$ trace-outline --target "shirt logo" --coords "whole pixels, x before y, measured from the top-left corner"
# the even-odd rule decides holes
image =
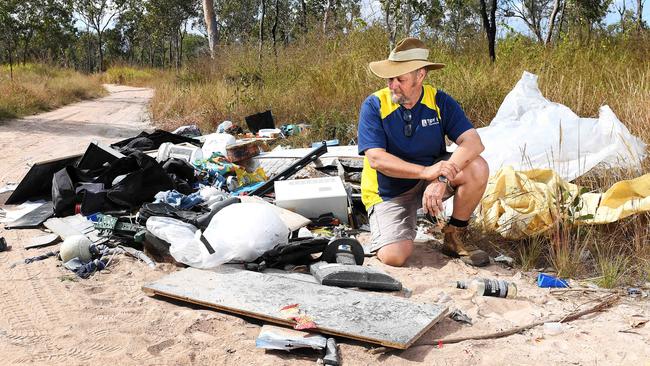
[[[440,124],[438,119],[437,116],[434,116],[434,118],[424,119],[421,120],[421,123],[422,127],[426,127]]]

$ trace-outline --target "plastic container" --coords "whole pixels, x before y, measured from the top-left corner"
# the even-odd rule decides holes
[[[282,131],[281,130],[277,128],[273,128],[269,129],[270,128],[264,128],[266,129],[262,129],[258,130],[257,135],[262,138],[275,138],[279,137],[282,133]]]
[[[191,145],[175,145],[171,143],[167,142],[160,145],[157,156],[157,162],[163,162],[171,158],[176,158],[184,160],[190,163],[192,163],[197,160],[203,160],[203,154],[201,149],[195,146]]]
[[[542,273],[538,274],[538,287],[543,288],[565,288],[569,287],[567,280],[558,278],[554,276]]]
[[[509,281],[492,279],[479,278],[468,281],[456,281],[451,285],[457,288],[470,290],[478,296],[485,296],[507,298],[515,298],[517,294],[517,288],[515,284]]]

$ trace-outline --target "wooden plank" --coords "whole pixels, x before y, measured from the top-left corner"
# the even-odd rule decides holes
[[[274,323],[285,325],[292,325],[292,321],[285,319],[281,311],[282,307],[297,303],[301,311],[312,317],[318,327],[314,331],[400,349],[406,349],[445,315],[448,309],[444,305],[416,303],[390,295],[358,291],[326,286],[280,276],[243,270],[226,266],[222,266],[213,271],[189,268],[173,273],[154,282],[143,286],[143,291],[149,294],[156,294]]]

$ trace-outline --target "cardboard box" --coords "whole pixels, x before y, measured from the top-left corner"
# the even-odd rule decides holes
[[[237,163],[251,158],[255,156],[259,155],[260,152],[257,140],[245,140],[226,146],[227,157],[230,162]]]
[[[275,193],[276,199],[275,204],[280,207],[293,211],[308,218],[315,218],[323,214],[331,213],[343,223],[348,224],[348,197],[340,177],[331,177],[277,181],[274,184]]]

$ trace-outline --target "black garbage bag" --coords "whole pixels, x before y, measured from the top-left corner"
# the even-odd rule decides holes
[[[195,139],[175,134],[162,130],[156,130],[150,134],[144,131],[138,135],[109,145],[123,153],[130,153],[134,150],[139,150],[141,151],[158,149],[160,145],[166,142],[170,142],[176,144],[187,142],[199,147],[203,144]]]
[[[153,216],[170,217],[196,226],[199,218],[209,212],[207,209],[199,211],[182,210],[164,202],[160,202],[156,203],[144,203],[138,212],[138,223],[145,226],[148,218]],[[194,207],[198,208],[201,206],[196,206]]]
[[[311,254],[322,253],[330,242],[330,238],[302,238],[300,239],[292,239],[286,244],[281,244],[267,251],[254,262],[258,263],[265,262],[266,268],[276,268],[283,269],[287,265],[308,265],[314,263],[320,259],[314,258]]]
[[[183,194],[188,195],[197,191],[191,187],[197,180],[196,171],[193,165],[184,160],[175,158],[170,158],[163,164],[163,168],[173,181],[175,190]]]
[[[136,150],[132,155],[117,160],[101,170],[90,173],[86,171],[69,166],[57,172],[53,177],[52,198],[54,205],[55,215],[60,217],[74,214],[76,204],[81,204],[81,212],[87,215],[96,212],[110,212],[125,208],[130,209],[137,208],[143,203],[152,201],[156,193],[173,189],[175,184],[156,160]]]
[[[174,183],[161,166],[155,159],[141,152],[134,152],[134,153],[111,164],[103,174],[99,176],[95,183],[103,183],[107,189],[106,196],[108,200],[117,205],[133,209],[139,207],[142,203],[152,201],[156,193],[173,189]],[[114,185],[112,184],[118,176],[125,176]]]

